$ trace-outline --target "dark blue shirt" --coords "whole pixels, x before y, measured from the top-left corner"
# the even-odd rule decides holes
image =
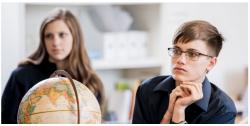
[[[134,111],[133,116],[132,123],[136,123],[143,124],[147,123],[152,124],[159,124],[163,118],[165,113],[168,109],[169,99],[170,94],[175,87],[175,80],[170,76],[157,76],[146,80],[138,87],[136,95]],[[206,77],[202,84],[203,84],[202,91],[203,89],[203,98],[200,100],[188,106],[185,110],[185,120],[190,124],[234,124],[235,119],[237,114],[236,108],[231,98],[224,92],[215,85],[209,82],[209,81]]]

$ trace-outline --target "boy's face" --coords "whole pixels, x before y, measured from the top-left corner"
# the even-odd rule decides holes
[[[205,56],[201,55],[200,55],[198,60],[196,61],[188,60],[185,53],[182,53],[180,57],[178,58],[171,57],[171,69],[173,78],[177,81],[193,82],[202,83],[205,77],[207,71],[210,71],[216,63],[217,59],[215,57],[213,58],[209,58]],[[183,44],[180,42],[179,42],[172,47],[175,49],[177,49],[183,51],[192,51],[197,52],[208,55],[208,50],[207,46],[204,41],[200,40],[195,40],[184,44]]]

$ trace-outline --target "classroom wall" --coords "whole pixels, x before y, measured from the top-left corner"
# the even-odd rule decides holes
[[[23,17],[25,16],[24,11],[24,4],[18,3],[1,3],[1,94],[2,94],[6,84],[12,71],[16,68],[19,62],[24,59],[25,55],[25,50],[24,35],[25,37],[24,19]]]

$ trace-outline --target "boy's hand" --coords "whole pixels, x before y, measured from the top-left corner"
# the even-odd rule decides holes
[[[187,82],[183,82],[182,86],[181,84],[180,87],[181,91],[182,89],[182,92],[185,91],[189,93],[191,93],[185,97],[179,98],[176,100],[175,105],[176,106],[180,107],[185,108],[191,104],[203,98],[202,84],[200,83]],[[181,92],[179,89],[178,91]]]
[[[177,99],[174,105],[174,110],[172,118],[172,122],[173,121],[177,123],[185,120],[185,111],[186,107],[187,107],[191,104],[203,98],[202,84],[200,83],[187,82],[183,82],[183,84],[179,87],[183,90],[181,91],[185,91],[189,93],[191,93],[185,97],[181,97]],[[181,93],[180,91],[179,93]]]
[[[175,88],[170,95],[169,101],[169,105],[167,110],[161,122],[162,123],[171,123],[169,122],[173,115],[175,103],[178,98],[181,97],[181,98],[186,97],[189,95],[187,94],[182,90],[181,90],[180,86],[179,86]]]
[[[191,94],[188,92],[186,92],[179,87],[181,86],[177,86],[172,92],[170,95],[169,103],[168,110],[167,109],[168,114],[172,116],[173,114],[175,103],[178,98],[183,98],[188,96]]]

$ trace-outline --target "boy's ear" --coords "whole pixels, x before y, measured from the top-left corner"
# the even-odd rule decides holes
[[[217,62],[217,57],[214,57],[210,59],[210,62],[206,70],[207,70],[208,73],[216,64]]]

